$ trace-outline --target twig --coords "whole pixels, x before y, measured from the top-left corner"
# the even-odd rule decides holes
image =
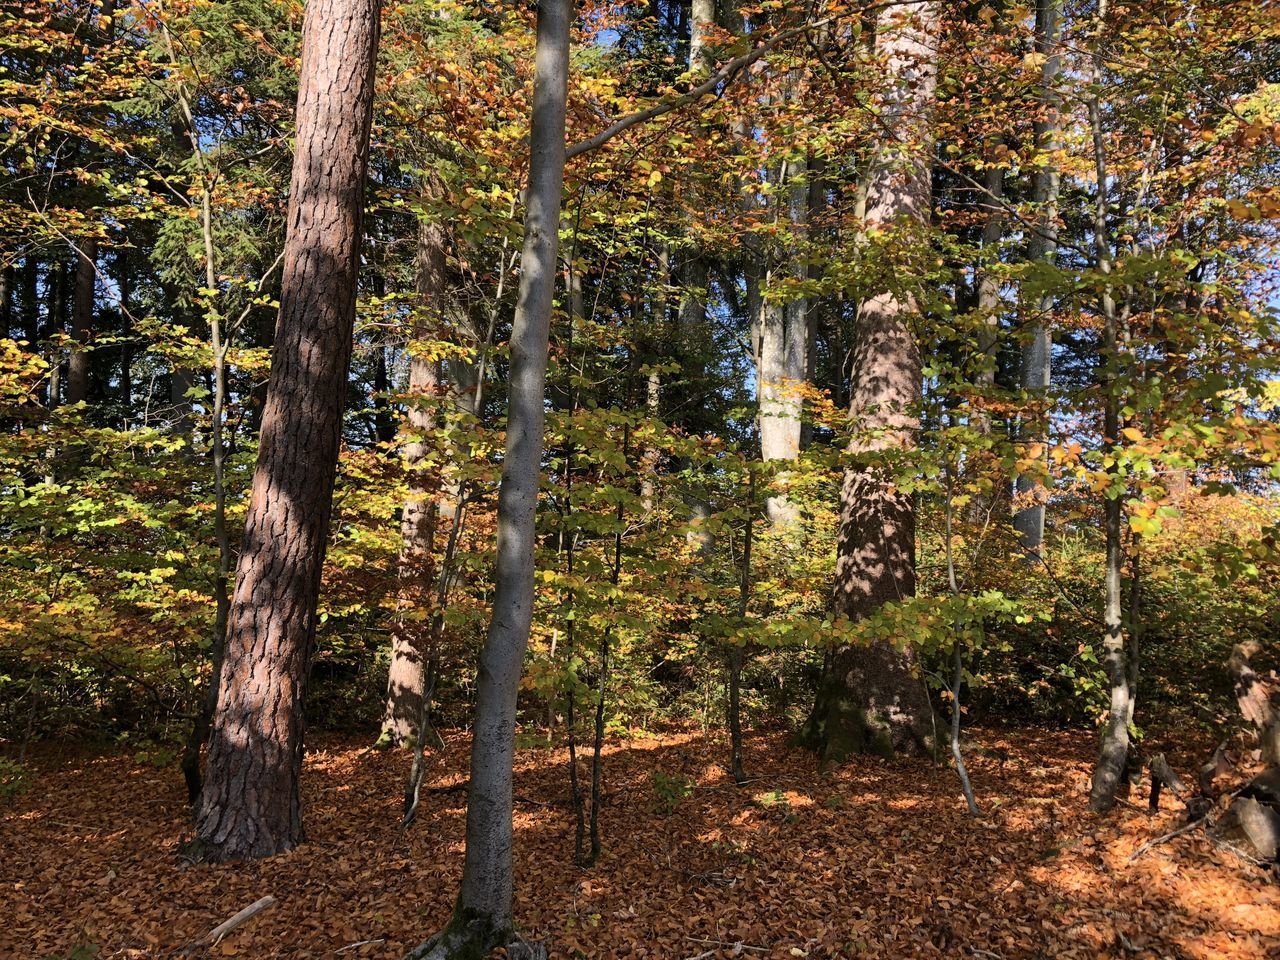
[[[1168,841],[1188,832],[1203,823],[1204,818],[1198,818],[1189,822],[1178,829],[1149,841],[1141,846],[1128,858],[1127,862],[1132,862],[1153,847]]]
[[[336,950],[334,955],[340,955],[367,945],[373,945],[380,944],[385,942],[385,938],[379,938],[354,942]]]
[[[729,942],[728,941],[704,939],[690,936],[686,936],[686,940],[700,945],[709,946],[720,948],[728,947],[736,950],[753,952],[766,954],[770,952],[769,948],[757,946],[749,945],[741,941]]]
[[[222,939],[241,925],[259,913],[275,905],[277,901],[272,896],[268,895],[241,910],[212,930],[201,943],[211,946],[217,945]]]
[[[748,68],[783,42],[822,29],[843,18],[868,15],[890,7],[914,5],[919,0],[886,0],[818,20],[804,22],[794,27],[782,30],[745,53],[728,61],[703,82],[683,93],[617,120],[595,135],[569,145],[566,150],[566,159],[570,159],[601,146],[631,127],[674,111],[704,98],[716,95]]]

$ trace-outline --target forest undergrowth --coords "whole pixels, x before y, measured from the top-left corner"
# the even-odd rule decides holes
[[[592,870],[575,867],[566,750],[534,747],[518,751],[515,780],[516,898],[524,936],[545,942],[553,958],[843,957],[1266,958],[1280,955],[1280,886],[1195,830],[1132,854],[1182,824],[1181,803],[1167,794],[1158,815],[1148,815],[1143,789],[1104,820],[1085,813],[1093,746],[1079,731],[975,730],[967,758],[983,815],[969,819],[951,769],[917,760],[856,759],[828,774],[779,732],[748,736],[744,760],[751,782],[739,788],[726,773],[726,744],[691,728],[622,741],[605,749],[601,859]],[[181,854],[192,827],[180,776],[127,754],[45,743],[32,752],[33,784],[0,809],[0,958],[308,957],[397,958],[449,915],[462,863],[468,735],[454,732],[432,761],[417,823],[400,831],[400,793],[410,760],[405,752],[378,752],[349,737],[317,736],[307,756],[303,784],[308,840],[296,850],[249,865],[192,865]],[[238,911],[268,895],[277,902],[213,945],[207,934]],[[1179,739],[1165,744],[1173,768],[1192,772],[1209,747]]]

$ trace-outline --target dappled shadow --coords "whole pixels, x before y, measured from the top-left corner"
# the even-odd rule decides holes
[[[688,731],[612,744],[605,752],[602,860],[589,871],[572,865],[573,828],[564,749],[519,750],[515,780],[517,919],[524,935],[550,942],[553,957],[729,957],[736,942],[752,957],[923,957],[1274,956],[1280,941],[1280,910],[1273,892],[1238,864],[1193,840],[1159,847],[1132,865],[1126,858],[1141,842],[1168,829],[1173,809],[1152,820],[1131,806],[1101,821],[1084,813],[1092,737],[1085,733],[982,732],[968,754],[984,818],[968,818],[951,769],[922,762],[857,759],[827,775],[816,771],[813,755],[790,748],[782,734],[748,737],[744,764],[755,781],[739,789],[726,773],[726,744]],[[454,736],[430,763],[420,819],[406,836],[399,831],[400,797],[410,758],[402,752],[378,753],[346,740],[317,738],[302,779],[308,841],[295,851],[252,865],[189,866],[178,857],[179,840],[190,832],[180,777],[115,756],[74,755],[42,762],[37,788],[0,811],[0,849],[4,850],[0,957],[63,957],[76,943],[100,945],[100,956],[164,957],[193,942],[238,909],[269,893],[280,903],[235,934],[236,955],[258,958],[331,956],[351,943],[375,941],[340,955],[397,959],[447,918],[460,876],[465,808],[466,737]],[[653,784],[654,769],[694,787],[666,813]]]

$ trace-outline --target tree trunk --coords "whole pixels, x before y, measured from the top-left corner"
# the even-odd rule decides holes
[[[44,337],[45,341],[51,341],[65,332],[67,321],[67,289],[69,285],[68,269],[65,265],[55,262],[49,265],[46,281],[48,300]],[[61,347],[50,342],[47,347],[46,354],[50,369],[47,399],[47,408],[52,410],[62,403],[63,355]],[[51,485],[54,481],[52,473],[54,458],[52,450],[49,457],[47,481]]]
[[[760,355],[757,379],[761,457],[766,462],[795,460],[799,456],[803,431],[803,397],[801,388],[807,376],[809,347],[808,302],[804,299],[793,299],[784,303],[772,298],[763,304],[760,328]],[[782,177],[786,188],[779,192],[785,199],[790,230],[796,241],[789,245],[792,249],[802,246],[802,236],[807,227],[808,191],[804,178],[805,165],[801,162],[783,163]],[[798,520],[798,511],[784,494],[775,494],[766,500],[767,517],[775,529],[790,527]],[[773,276],[788,272],[798,279],[806,279],[806,268],[789,263],[770,271]],[[778,480],[785,482],[785,473]]]
[[[439,513],[436,502],[440,487],[439,471],[430,463],[431,433],[436,427],[436,406],[441,377],[440,361],[423,355],[419,343],[411,360],[406,418],[409,434],[404,453],[409,489],[401,516],[401,545],[398,562],[399,578],[398,612],[393,628],[387,699],[379,744],[399,746],[417,736],[427,678],[426,662],[430,656],[430,623],[426,618],[409,616],[412,611],[425,612],[435,573],[431,557]],[[447,290],[446,263],[446,232],[441,224],[425,218],[420,225],[416,257],[416,290],[418,301],[411,339],[418,341],[438,337],[439,320]]]
[[[275,353],[268,388],[259,453],[238,569],[197,824],[201,856],[213,862],[254,858],[287,851],[303,840],[299,785],[303,745],[303,693],[315,635],[316,607],[327,540],[355,313],[356,283],[379,26],[379,0],[311,0],[304,19],[296,139]]]
[[[1129,760],[1130,738],[1129,729],[1133,720],[1136,653],[1126,646],[1122,602],[1123,530],[1127,480],[1121,475],[1116,452],[1120,445],[1120,383],[1123,375],[1118,312],[1109,283],[1103,288],[1099,302],[1104,324],[1100,377],[1104,403],[1103,450],[1113,464],[1108,470],[1108,488],[1104,495],[1105,558],[1104,607],[1104,667],[1110,689],[1110,705],[1093,774],[1089,805],[1094,812],[1104,812],[1112,808]],[[1093,239],[1098,270],[1105,277],[1111,273],[1112,261],[1108,220],[1107,168],[1101,106],[1096,93],[1087,106],[1095,162],[1096,188]],[[1094,54],[1092,72],[1093,89],[1100,90],[1102,67],[1100,55]],[[1098,23],[1106,23],[1107,2],[1103,0],[1098,9]]]
[[[18,294],[16,309],[21,325],[21,334],[28,342],[30,352],[39,355],[45,352],[41,342],[44,337],[41,327],[38,298],[38,262],[33,258],[27,256],[17,277],[18,290],[14,291]],[[43,407],[48,405],[47,387],[42,384],[39,390],[39,401]],[[51,284],[53,277],[52,267],[47,276],[47,282]]]
[[[538,7],[530,165],[520,287],[510,343],[509,406],[505,453],[499,493],[495,596],[491,624],[480,659],[467,808],[466,849],[462,881],[452,920],[443,932],[414,951],[412,957],[436,960],[481,956],[513,935],[512,774],[517,694],[533,613],[535,525],[545,421],[545,388],[549,330],[553,304],[565,156],[565,127],[570,28],[573,6],[570,0],[542,0]]]
[[[877,463],[883,453],[895,457],[914,446],[922,384],[921,358],[908,324],[917,307],[912,297],[885,292],[864,303],[858,315],[852,370],[850,416],[856,434],[849,450],[859,462],[846,471],[841,493],[834,604],[837,611],[855,621],[873,614],[884,604],[915,595],[915,512],[912,497],[897,490],[890,469]],[[922,677],[917,676],[914,653],[885,640],[839,649],[831,657],[802,739],[819,752],[825,764],[838,763],[852,752],[872,752],[886,757],[901,752],[933,752],[933,715]],[[879,15],[877,41],[893,82],[882,115],[899,148],[885,154],[869,169],[867,224],[926,231],[931,209],[931,155],[930,114],[934,97],[942,4],[929,1],[906,13],[890,7]]]
[[[1275,683],[1258,676],[1251,663],[1251,659],[1261,647],[1253,640],[1234,646],[1228,662],[1228,668],[1234,693],[1242,715],[1256,731],[1259,737],[1262,759],[1269,766],[1280,764],[1280,692]]]
[[[132,319],[130,311],[130,304],[132,289],[132,277],[131,266],[125,259],[123,253],[117,253],[117,279],[120,317],[119,396],[121,407],[120,422],[122,427],[127,430],[129,426],[129,419],[133,412],[133,394],[132,371],[134,356]]]
[[[1059,42],[1059,22],[1060,0],[1037,0],[1035,48],[1045,58],[1041,71],[1041,98],[1044,115],[1033,124],[1038,149],[1050,154],[1059,149],[1059,104],[1054,85],[1060,69]],[[1023,389],[1033,396],[1046,394],[1051,382],[1052,339],[1047,317],[1054,307],[1055,297],[1043,293],[1034,304],[1034,317],[1022,350],[1021,375]],[[1030,243],[1030,258],[1054,262],[1057,248],[1057,209],[1060,181],[1055,159],[1051,156],[1047,164],[1037,167],[1033,179],[1033,200],[1036,205],[1037,221]],[[1045,491],[1034,476],[1019,475],[1016,481],[1017,498],[1026,505],[1015,513],[1014,524],[1027,557],[1038,556],[1043,542],[1045,523]]]
[[[74,342],[71,351],[66,386],[66,403],[71,404],[86,401],[88,397],[90,377],[90,358],[88,347],[92,334],[97,276],[96,271],[97,242],[92,238],[83,238],[78,245],[78,249],[73,251],[76,262],[74,295],[72,305],[72,325],[71,336]]]
[[[21,339],[23,335],[21,331],[14,332],[13,323],[15,312],[13,308],[16,271],[12,266],[4,266],[0,271],[0,330],[3,336],[15,339]]]
[[[716,0],[691,0],[690,35],[690,68],[693,73],[708,74],[714,65],[707,49],[707,34],[714,26],[716,19]]]

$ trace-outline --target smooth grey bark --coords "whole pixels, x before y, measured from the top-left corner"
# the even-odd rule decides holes
[[[1033,123],[1037,149],[1050,155],[1049,162],[1037,168],[1033,178],[1033,199],[1037,213],[1037,225],[1030,242],[1029,255],[1034,260],[1055,261],[1057,247],[1057,209],[1060,186],[1060,175],[1052,156],[1060,147],[1059,99],[1054,87],[1061,68],[1059,44],[1061,0],[1036,0],[1035,50],[1045,58],[1041,68],[1040,89],[1043,115]],[[1046,317],[1054,308],[1055,298],[1050,294],[1042,294],[1034,304],[1034,319],[1020,357],[1022,388],[1034,396],[1046,394],[1051,384],[1052,337]],[[1020,474],[1015,481],[1018,500],[1028,505],[1015,513],[1013,523],[1028,558],[1040,555],[1045,526],[1045,491],[1036,478]]]
[[[694,432],[699,432],[698,417],[708,398],[707,351],[709,339],[707,304],[709,273],[707,257],[703,251],[693,248],[687,250],[680,268],[681,294],[677,310],[678,354],[687,391],[693,395],[695,402],[687,408],[692,411]],[[706,32],[715,25],[715,0],[693,0],[690,13],[690,48],[689,71],[700,78],[712,72],[706,48]],[[700,557],[709,557],[715,549],[714,537],[709,529],[713,506],[694,480],[684,497],[690,523],[687,542],[696,547]]]
[[[690,69],[696,73],[708,73],[712,66],[707,48],[707,38],[709,30],[714,27],[716,18],[716,0],[692,0],[691,5]]]
[[[772,298],[763,301],[761,312],[757,390],[761,455],[765,462],[795,460],[799,455],[803,433],[803,386],[809,370],[809,304],[805,298],[793,298],[785,302]],[[787,275],[803,281],[808,274],[796,252],[803,248],[808,224],[809,192],[806,180],[807,165],[802,161],[783,162],[780,173],[785,189],[781,191],[792,241],[791,248],[770,271],[766,286],[771,286],[777,277]],[[784,494],[774,494],[766,500],[767,517],[775,529],[790,527],[798,518],[798,510]]]
[[[960,738],[962,715],[961,697],[964,673],[964,651],[958,627],[954,635],[952,653],[950,747],[970,816],[975,817],[980,815],[961,747]],[[961,592],[957,576],[953,541],[954,519],[954,497],[952,468],[949,464],[944,464],[946,505],[945,510],[945,560],[950,594],[958,597]]]
[[[1121,368],[1124,358],[1120,340],[1121,321],[1109,282],[1102,288],[1100,307],[1104,323],[1100,377],[1104,402],[1103,451],[1112,455],[1113,465],[1108,471],[1110,488],[1104,495],[1105,556],[1103,665],[1110,689],[1110,704],[1092,779],[1089,806],[1095,812],[1105,812],[1114,806],[1118,789],[1126,769],[1130,747],[1129,730],[1133,720],[1136,653],[1126,645],[1122,604],[1123,522],[1127,489],[1114,454],[1121,442]],[[1099,93],[1089,100],[1088,113],[1094,155],[1097,190],[1093,229],[1096,266],[1105,278],[1112,273],[1107,194],[1108,174]],[[1092,65],[1092,85],[1099,90],[1102,72],[1100,54],[1095,54]],[[1098,24],[1105,24],[1108,3],[1102,0],[1098,12]]]
[[[993,267],[998,261],[1000,244],[1004,234],[1005,218],[1003,205],[1004,183],[1004,169],[992,164],[985,173],[983,206],[986,216],[981,235],[981,260],[977,273],[977,308],[981,325],[978,332],[978,342],[982,357],[982,365],[975,376],[979,385],[988,388],[994,386],[996,369],[996,351],[999,339],[1000,309],[1001,305],[999,280]],[[990,425],[984,418],[982,426],[984,433]]]
[[[490,628],[480,657],[467,809],[466,848],[462,881],[452,920],[442,933],[423,944],[409,956],[437,960],[481,956],[513,935],[512,770],[518,686],[531,625],[534,595],[535,520],[544,437],[544,402],[549,333],[554,293],[566,147],[565,128],[572,3],[568,0],[542,0],[538,7],[530,162],[520,286],[510,343],[509,406],[505,452],[499,494],[494,606]]]

